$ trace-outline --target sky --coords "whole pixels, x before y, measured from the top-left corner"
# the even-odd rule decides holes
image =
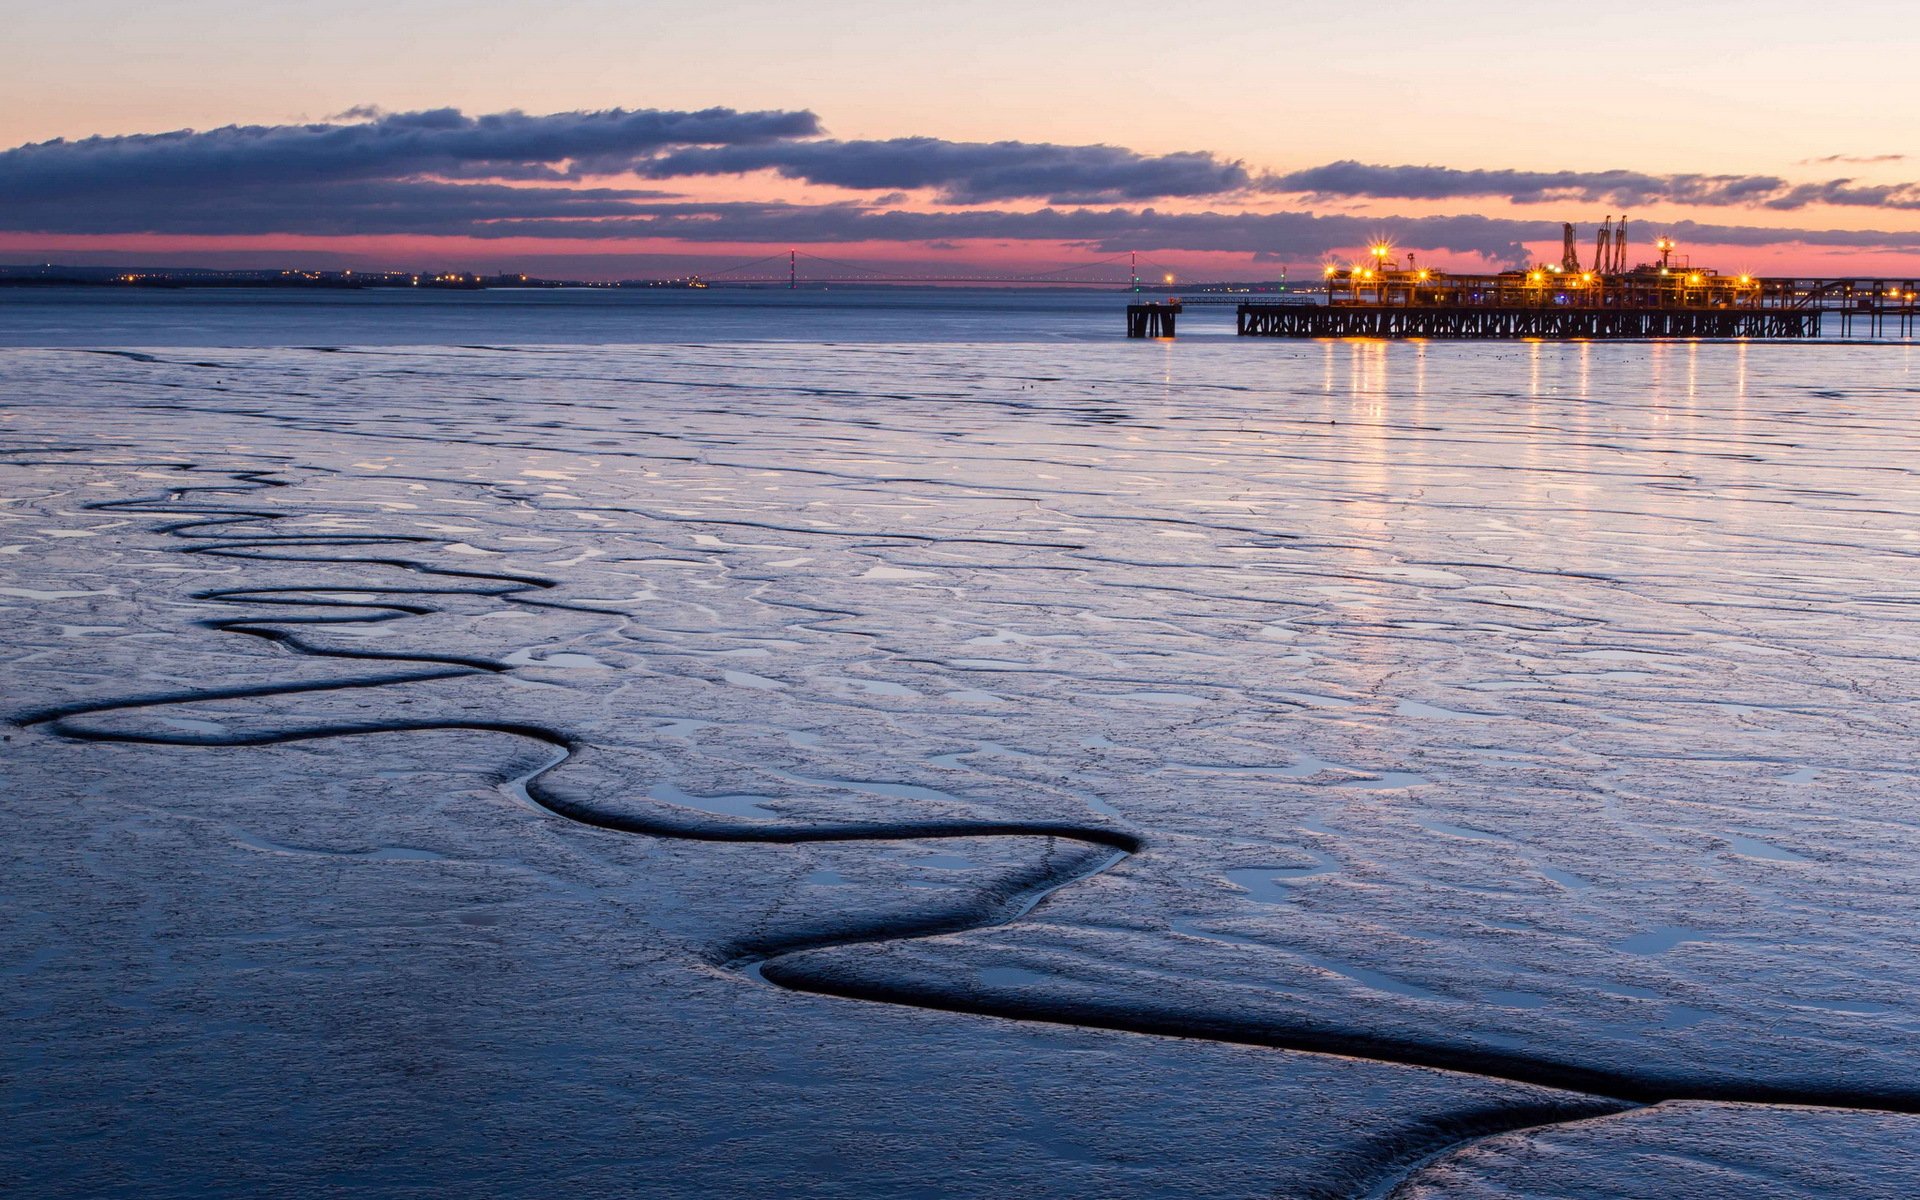
[[[925,5],[864,0],[655,2],[461,0],[0,1],[0,261],[514,270],[602,279],[706,271],[787,249],[912,271],[1019,271],[1133,252],[1190,278],[1265,278],[1350,258],[1380,235],[1434,265],[1466,269],[1558,258],[1560,221],[1579,223],[1584,254],[1602,217],[1631,214],[1637,249],[1670,232],[1695,263],[1735,271],[1878,275],[1920,272],[1920,117],[1907,97],[1920,31],[1910,3],[1859,0],[1840,14],[1777,0],[1622,0],[1595,6],[1509,0],[1240,5],[1068,0]]]

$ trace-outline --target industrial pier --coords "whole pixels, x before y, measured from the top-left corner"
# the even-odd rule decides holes
[[[1573,225],[1565,225],[1562,261],[1494,274],[1458,274],[1419,266],[1384,242],[1371,247],[1369,262],[1325,268],[1326,303],[1301,300],[1242,304],[1237,307],[1237,331],[1241,336],[1295,338],[1567,339],[1818,338],[1825,317],[1836,318],[1841,336],[1913,337],[1920,312],[1920,281],[1884,279],[1807,279],[1728,275],[1675,258],[1676,243],[1664,236],[1653,242],[1659,261],[1628,268],[1626,224],[1609,219],[1601,229],[1589,266],[1581,264]]]

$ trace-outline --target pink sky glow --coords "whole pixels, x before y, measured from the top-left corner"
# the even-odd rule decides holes
[[[1601,218],[1631,213],[1637,262],[1657,232],[1674,232],[1696,265],[1764,274],[1920,275],[1920,121],[1908,104],[1865,102],[1859,80],[1920,50],[1920,30],[1903,1],[1861,0],[1846,22],[1824,22],[1788,0],[1621,0],[1606,10],[1514,0],[1358,0],[1350,6],[1200,6],[1172,22],[1149,0],[979,1],[961,10],[842,0],[807,5],[721,0],[688,9],[602,0],[531,6],[504,0],[344,0],[324,7],[217,0],[75,0],[22,13],[0,51],[0,261],[500,270],[600,279],[700,272],[790,248],[878,267],[1014,273],[1133,250],[1188,279],[1300,277],[1385,235],[1440,269],[1475,270],[1559,258],[1558,222],[1576,221],[1583,255]],[[477,146],[500,121],[524,123],[529,136]],[[379,161],[329,148],[357,137]]]

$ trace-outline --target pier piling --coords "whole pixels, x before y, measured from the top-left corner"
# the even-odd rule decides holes
[[[1511,308],[1482,306],[1364,307],[1244,304],[1237,309],[1239,335],[1288,338],[1575,339],[1740,338],[1811,338],[1820,336],[1821,312],[1816,309],[1655,309]]]
[[[1127,337],[1132,338],[1172,338],[1176,336],[1176,318],[1181,310],[1181,304],[1177,300],[1166,303],[1150,302],[1142,304],[1130,304],[1127,308]]]

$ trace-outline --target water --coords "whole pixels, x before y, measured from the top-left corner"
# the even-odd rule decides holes
[[[0,289],[0,346],[289,346],[519,344],[609,344],[771,340],[878,342],[1037,341],[1108,339],[1122,334],[1127,293],[1116,291],[1032,291],[925,288],[811,290],[514,290],[451,292],[218,289],[143,290],[50,287]],[[1232,334],[1232,307],[1187,310],[1181,336]]]
[[[539,289],[450,292],[383,289],[360,292],[265,289],[138,290],[103,287],[0,288],[0,346],[180,346],[237,347],[388,345],[602,345],[756,341],[897,343],[1107,341],[1124,334],[1124,306],[1133,297],[1121,290],[1036,290],[896,287],[788,291],[783,289],[631,290]],[[1179,338],[1207,341],[1235,336],[1234,304],[1217,295],[1189,305],[1179,319]],[[1828,318],[1826,339],[1838,339],[1838,320]]]
[[[1288,1123],[1258,1138],[1262,1170],[1291,1170],[1325,1139],[1364,1138],[1349,1157],[1369,1163],[1390,1124],[1527,1108],[1538,1092],[1395,1065],[1396,1043],[1629,1075],[1643,1095],[1765,1095],[1920,1106],[1909,1079],[1920,1044],[1914,622],[1920,619],[1920,351],[1906,345],[1241,343],[1224,308],[1172,344],[1123,341],[1115,297],[443,296],[0,294],[8,339],[142,345],[140,354],[3,351],[4,690],[21,705],[184,693],[87,718],[104,743],[10,734],[0,838],[17,850],[3,948],[25,964],[18,1073],[72,1127],[132,1153],[147,1128],[121,1081],[167,1078],[183,1162],[229,1164],[222,1138],[289,1139],[218,1124],[237,1085],[263,1097],[299,1077],[330,1110],[422,1114],[452,1096],[476,1162],[504,1143],[532,1176],[573,1177],[554,1123],[627,1148],[638,1114],[668,1113],[663,1179],[693,1178],[704,1145],[777,1176],[795,1139],[742,1140],[733,1113],[777,1129],[873,1114],[991,1077],[1016,1098],[1090,1079],[1041,1107],[1076,1120],[1130,1079],[1150,1113],[1215,1105],[1166,1144],[1219,1158],[1268,1112]],[[912,821],[1125,825],[1148,851],[1073,881],[1003,928],[822,953],[807,969],[911,990],[961,1010],[992,992],[1281,1042],[1300,1029],[1364,1031],[1373,1063],[1140,1037],[1084,1042],[1127,1069],[1088,1077],[1072,1031],[785,998],[712,970],[699,950],[793,930],[871,929],[894,914],[1003,909],[1055,848],[1013,837],[955,848],[696,843],[577,828],[527,801],[528,770],[583,809],[795,828]],[[387,668],[209,630],[204,591],[382,598],[424,608],[369,639],[319,625],[294,630],[306,647],[467,657],[510,668],[366,685]],[[278,532],[423,539],[217,557],[160,530],[167,517],[86,507],[262,471],[286,487],[195,499],[286,514]],[[440,570],[546,579],[539,593],[426,590]],[[349,735],[221,750],[165,742],[332,729]],[[67,1015],[100,1011],[151,1041],[105,1040]],[[580,751],[562,765],[525,728],[563,732]],[[1272,1072],[1230,1088],[1209,1081],[1222,1065]],[[210,1010],[237,1014],[221,1040],[197,1037]],[[1362,1194],[1271,1182],[1264,1194]],[[186,1044],[209,1061],[137,1058]],[[243,694],[338,677],[360,685]],[[261,854],[264,845],[356,852]]]

